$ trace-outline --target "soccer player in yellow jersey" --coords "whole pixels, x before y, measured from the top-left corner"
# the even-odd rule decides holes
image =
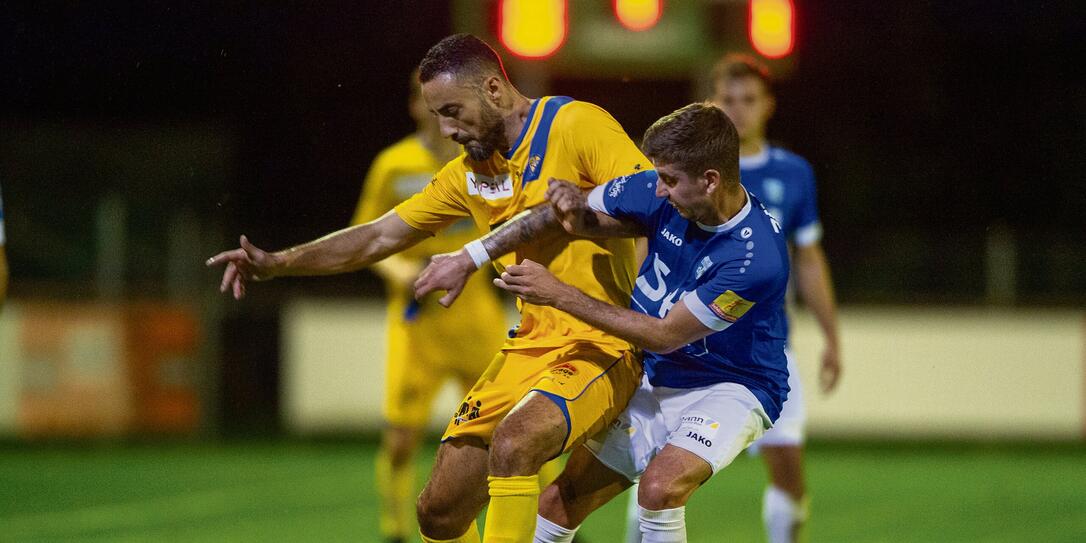
[[[633,240],[573,238],[562,230],[545,198],[549,177],[568,179],[585,189],[650,168],[650,163],[613,118],[599,107],[563,97],[525,98],[510,84],[498,55],[475,36],[455,34],[433,46],[419,65],[423,96],[438,120],[443,134],[464,146],[465,153],[445,166],[421,192],[378,219],[279,252],[267,253],[241,238],[241,247],[212,257],[208,264],[226,264],[221,289],[243,297],[247,282],[288,275],[320,275],[356,270],[402,250],[467,216],[487,235],[454,254],[437,260],[438,267],[419,277],[416,296],[437,289],[447,290],[441,305],[449,305],[461,292],[463,279],[478,266],[524,244],[506,263],[529,258],[592,297],[620,306],[628,305],[634,278]],[[589,437],[607,426],[626,405],[641,376],[640,358],[630,344],[552,308],[521,303],[521,323],[466,397],[448,425],[429,481],[418,501],[417,511],[424,542],[479,542],[473,519],[489,499],[485,543],[532,541],[539,493],[536,473],[544,462],[583,443]]]
[[[386,383],[383,415],[387,423],[377,458],[376,481],[380,498],[379,527],[382,538],[390,542],[405,542],[412,532],[416,492],[413,459],[442,378],[455,379],[465,393],[485,369],[491,357],[500,348],[506,332],[501,328],[506,318],[496,290],[483,274],[478,274],[466,284],[464,300],[447,310],[439,307],[433,296],[415,301],[412,285],[432,255],[457,250],[477,236],[472,223],[464,219],[433,238],[376,263],[373,268],[385,281],[388,290]],[[456,157],[461,148],[453,141],[442,137],[436,118],[428,112],[416,74],[411,74],[409,112],[416,124],[416,132],[381,152],[369,170],[352,224],[357,225],[373,221],[424,187],[443,164]]]

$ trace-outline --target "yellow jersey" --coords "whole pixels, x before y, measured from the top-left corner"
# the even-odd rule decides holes
[[[587,189],[652,166],[613,117],[600,107],[568,98],[551,96],[535,100],[519,137],[507,153],[495,153],[485,161],[475,161],[464,153],[440,170],[423,190],[395,208],[398,215],[412,227],[433,232],[450,226],[460,219],[470,217],[480,232],[486,233],[528,208],[544,203],[548,180],[552,177],[571,181]],[[530,259],[544,265],[561,280],[578,288],[590,296],[621,307],[628,307],[636,270],[633,239],[587,239],[568,236],[564,240],[525,246],[500,261],[505,264]],[[564,346],[579,341],[589,341],[621,350],[630,349],[629,343],[594,328],[557,309],[520,302],[521,322],[516,335],[507,342],[503,349],[547,348]]]

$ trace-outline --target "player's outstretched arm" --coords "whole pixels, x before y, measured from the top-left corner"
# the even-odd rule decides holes
[[[641,235],[639,225],[631,221],[624,221],[599,212],[591,208],[587,201],[587,194],[576,185],[568,181],[552,178],[549,181],[546,197],[551,204],[558,221],[567,232],[575,235],[587,237],[635,237]]]
[[[540,264],[526,259],[521,264],[509,266],[500,278],[494,280],[495,285],[516,295],[527,303],[550,306],[568,313],[589,324],[647,350],[663,354],[676,350],[687,344],[698,340],[714,332],[692,314],[683,301],[679,301],[664,318],[654,317],[592,298],[576,288],[561,281]]]
[[[565,235],[565,231],[559,223],[550,204],[541,204],[520,213],[486,235],[469,243],[460,251],[433,256],[429,265],[423,270],[415,284],[415,297],[421,298],[431,292],[442,290],[447,294],[438,300],[442,306],[449,307],[459,295],[471,274],[494,258],[502,256],[521,246],[531,243],[547,243],[557,237]]]
[[[429,237],[430,233],[411,227],[392,211],[374,221],[343,229],[307,243],[276,252],[267,252],[251,244],[245,236],[241,236],[239,248],[220,253],[207,260],[207,266],[226,265],[220,288],[221,292],[231,291],[236,300],[244,297],[247,282],[267,280],[282,276],[328,275],[353,271],[360,269],[407,248]]]

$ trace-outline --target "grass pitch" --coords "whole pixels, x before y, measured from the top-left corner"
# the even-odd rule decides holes
[[[342,541],[375,542],[374,443],[358,442],[249,442],[220,444],[44,445],[7,444],[0,446],[0,541],[172,541],[193,542]],[[1086,542],[1086,448],[1079,446],[1016,446],[815,443],[808,450],[808,474],[813,501],[807,539],[813,542],[1021,542]],[[686,512],[691,543],[762,541],[759,504],[765,477],[761,461],[744,455],[696,494]],[[625,496],[591,516],[580,532],[588,543],[621,542]],[[426,478],[434,451],[431,446],[418,457],[419,484]]]

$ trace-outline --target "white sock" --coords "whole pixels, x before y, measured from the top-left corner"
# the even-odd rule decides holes
[[[537,515],[536,527],[534,539],[534,543],[571,543],[579,527],[570,529],[563,527],[552,522],[541,516]]]
[[[807,519],[807,511],[806,500],[799,502],[795,501],[788,493],[770,484],[764,493],[763,508],[763,520],[769,543],[794,543],[799,526]]]
[[[638,513],[643,543],[686,543],[685,512],[685,507],[661,510],[657,511],[645,509],[639,506]]]
[[[635,482],[628,490],[628,498],[626,514],[626,522],[625,543],[642,543],[640,527],[640,522],[638,517],[639,507],[637,502],[638,484]]]

